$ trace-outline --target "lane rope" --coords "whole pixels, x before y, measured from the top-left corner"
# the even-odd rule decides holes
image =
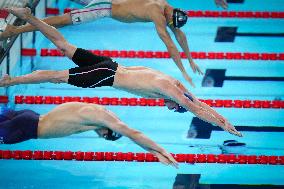
[[[91,103],[103,105],[122,106],[147,106],[151,107],[158,106],[165,106],[164,99],[146,98],[137,98],[131,97],[133,98],[123,97],[96,97],[64,96],[32,96],[16,95],[13,100],[15,104],[43,104],[47,105],[48,104],[60,104],[70,102],[78,102]],[[201,101],[212,107],[221,108],[252,108],[259,109],[261,108],[266,109],[284,109],[284,101],[280,100],[243,100],[221,99],[198,99]],[[0,103],[8,103],[9,101],[8,96],[0,96]]]
[[[224,59],[229,60],[271,60],[275,61],[276,60],[284,60],[284,53],[266,53],[246,52],[191,52],[192,59],[216,59],[220,60]],[[88,50],[95,54],[115,58],[149,58],[166,59],[170,58],[170,54],[166,51],[145,51],[139,50],[141,51],[129,50]],[[49,57],[47,56],[55,57],[59,57],[64,56],[60,50],[56,49],[48,49],[44,48],[40,50],[39,55],[42,57]],[[38,54],[37,49],[31,49],[25,48],[21,50],[21,56],[37,56]],[[184,52],[180,52],[180,54],[182,59],[187,59],[187,58]]]
[[[193,11],[195,10],[189,10],[191,11],[186,11],[188,16],[194,18],[194,17],[199,18],[197,17],[203,18],[201,17],[214,18],[241,18],[246,19],[244,18],[271,19],[283,19],[284,17],[284,12],[278,12],[258,11],[212,11],[208,10],[204,11],[200,10]],[[46,8],[46,14],[52,15],[56,15],[60,14],[60,10],[57,8]],[[64,11],[64,13],[68,13],[73,10],[77,10],[78,9],[65,8]]]
[[[108,161],[131,162],[158,162],[158,158],[152,154],[148,153],[119,152],[83,152],[79,151],[75,152],[71,151],[51,151],[47,150],[43,151],[37,150],[38,151],[26,150],[0,150],[0,159],[5,160],[55,160],[94,161]],[[172,154],[176,161],[180,163],[188,163],[192,164],[197,163],[207,163],[230,164],[255,164],[278,165],[284,165],[284,156],[249,155],[221,154]]]

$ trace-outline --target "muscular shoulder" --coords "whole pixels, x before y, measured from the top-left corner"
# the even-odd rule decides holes
[[[155,2],[154,0],[154,2],[147,4],[146,8],[148,11],[148,13],[150,17],[153,21],[163,19],[165,19],[164,11],[165,7],[163,3]]]
[[[77,109],[79,113],[83,116],[87,115],[101,112],[105,111],[105,108],[102,106],[101,106],[94,104],[86,104],[82,105]]]

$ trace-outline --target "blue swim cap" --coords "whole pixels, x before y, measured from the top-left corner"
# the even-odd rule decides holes
[[[187,109],[183,107],[180,105],[178,105],[178,109],[174,111],[179,113],[183,113],[187,112]],[[192,96],[186,93],[183,94],[190,100],[193,101],[193,100]]]

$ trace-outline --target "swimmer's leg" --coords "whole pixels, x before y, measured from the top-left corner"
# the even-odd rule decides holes
[[[29,8],[15,8],[11,9],[7,9],[9,12],[20,18],[25,20],[36,28],[44,35],[65,54],[68,58],[72,59],[73,56],[77,48],[66,41],[64,37],[60,34],[60,32],[56,30],[57,29],[52,26],[51,26],[40,20],[32,15]]]
[[[19,115],[18,112],[15,112],[16,115],[5,121],[1,123],[0,124],[0,135],[4,144],[13,144],[25,141],[30,139],[34,139],[37,138],[37,131],[39,115],[36,113],[30,110],[23,110]]]
[[[10,37],[12,37],[20,34],[23,33],[35,31],[36,31],[39,29],[34,26],[28,23],[27,24],[20,26],[7,25],[7,26],[4,32],[0,34],[0,40],[4,40]],[[49,25],[59,28],[70,25],[72,24],[72,20],[69,12],[65,14],[57,16],[53,16],[42,19],[42,21]]]
[[[10,37],[12,37],[20,34],[23,33],[35,31],[36,31],[39,29],[34,26],[28,23],[27,24],[20,26],[7,25],[7,26],[4,32],[0,34],[0,40],[4,40]],[[49,25],[53,26],[57,28],[58,28],[73,24],[72,23],[72,19],[70,13],[68,13],[61,15],[57,16],[53,16],[42,19],[42,21]]]
[[[8,75],[4,75],[2,79],[0,81],[0,87],[7,87],[20,84],[33,84],[49,82],[54,83],[66,83],[68,82],[69,74],[69,70],[60,71],[44,70],[38,70],[29,74],[12,78]]]
[[[149,68],[142,66],[131,66],[126,68],[127,70],[140,71],[138,70],[143,71],[150,69]]]

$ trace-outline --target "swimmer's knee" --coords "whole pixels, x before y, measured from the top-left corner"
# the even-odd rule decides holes
[[[64,54],[62,55],[64,55],[71,59],[73,56],[77,48],[78,47],[76,47],[68,42],[64,39],[65,40],[61,40],[57,42],[56,43],[57,48]]]
[[[49,74],[54,74],[51,77],[51,82],[56,83],[67,83],[68,81],[69,76],[69,72],[68,70],[64,70],[62,71],[54,71],[51,73]]]
[[[60,16],[60,22],[61,26],[67,25],[71,25],[72,24],[72,20],[71,13],[66,13]]]
[[[56,44],[57,48],[65,54],[67,52],[68,52],[70,44],[64,39],[65,40],[60,40],[56,42]]]

